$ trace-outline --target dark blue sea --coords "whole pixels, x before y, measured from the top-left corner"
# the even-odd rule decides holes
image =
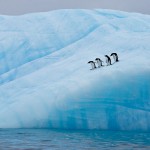
[[[75,131],[77,130],[60,130],[40,129],[1,129],[0,132],[0,150],[54,150],[134,150],[132,149],[139,150],[150,150],[150,133],[138,132],[127,132],[113,131],[81,130]]]

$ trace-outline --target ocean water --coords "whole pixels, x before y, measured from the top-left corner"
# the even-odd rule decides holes
[[[13,150],[13,149],[18,150],[43,150],[41,149],[48,150],[81,150],[130,150],[134,149],[139,150],[146,150],[150,149],[150,133],[138,132],[130,132],[114,131],[110,131],[88,130],[61,130],[39,129],[1,129],[0,132],[0,150],[10,149]]]

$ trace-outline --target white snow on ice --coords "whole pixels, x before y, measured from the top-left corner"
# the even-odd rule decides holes
[[[137,130],[150,131],[150,16],[146,15],[109,10],[104,10],[60,10],[43,13],[30,14],[19,16],[0,16],[0,128],[52,128],[75,129],[98,129],[121,130]],[[117,52],[119,56],[119,62],[107,67],[103,67],[92,71],[90,70],[91,66],[87,62],[98,57],[105,61],[104,55],[109,55],[113,52]]]

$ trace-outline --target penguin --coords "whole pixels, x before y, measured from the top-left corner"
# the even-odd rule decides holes
[[[92,67],[93,68],[89,70],[92,70],[97,68],[94,61],[90,61],[87,63],[90,63]]]
[[[96,60],[99,68],[103,66],[102,63],[103,61],[99,58],[94,59]]]
[[[111,60],[109,56],[107,55],[105,55],[106,59],[107,66],[109,65],[113,65],[111,63]]]
[[[118,60],[118,56],[117,53],[113,53],[109,56],[113,56],[115,62],[116,62],[120,61]]]

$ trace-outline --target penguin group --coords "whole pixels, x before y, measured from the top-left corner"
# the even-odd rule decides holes
[[[103,61],[99,58],[96,58],[95,61],[97,62],[91,61],[89,61],[88,64],[91,64],[92,68],[93,69],[89,69],[91,70],[105,66],[103,65]],[[113,57],[114,61],[114,62],[118,62],[119,61],[117,53],[112,53],[110,56],[106,55],[105,56],[106,58],[106,62],[107,66],[112,65],[111,59],[111,55]],[[97,63],[97,67],[96,65]]]

